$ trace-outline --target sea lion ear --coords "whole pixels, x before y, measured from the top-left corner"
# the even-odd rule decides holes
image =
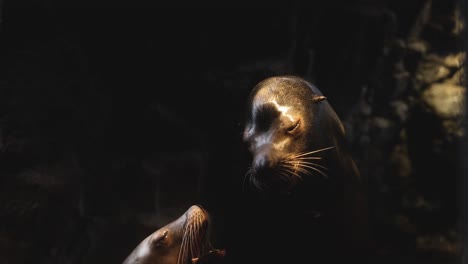
[[[325,96],[319,95],[314,95],[312,99],[314,103],[315,102],[322,101],[322,100],[326,100],[327,98]]]

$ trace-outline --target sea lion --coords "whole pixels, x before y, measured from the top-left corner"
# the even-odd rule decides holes
[[[209,241],[210,218],[208,212],[198,205],[193,205],[178,218],[172,222],[154,232],[143,240],[138,245],[123,262],[123,264],[181,264],[204,263],[214,264],[219,263],[221,258],[224,257],[224,250],[213,249]],[[206,261],[212,259],[212,262]]]
[[[345,132],[341,121],[322,93],[311,83],[301,78],[294,76],[279,76],[266,79],[257,84],[252,91],[249,98],[246,123],[242,139],[248,144],[253,160],[250,172],[250,180],[256,188],[264,190],[273,188],[277,191],[289,191],[301,180],[306,176],[326,179],[331,177],[329,169],[339,170],[338,176],[352,180],[359,179],[359,172],[353,160],[347,151],[345,143]]]
[[[287,225],[288,231],[282,241],[286,240],[294,253],[285,257],[296,256],[300,253],[309,254],[309,248],[315,247],[328,260],[338,251],[345,256],[349,256],[345,251],[351,254],[360,254],[359,249],[367,248],[368,243],[367,220],[367,202],[359,171],[348,149],[343,124],[321,91],[310,82],[298,76],[275,76],[263,80],[255,85],[248,98],[243,140],[248,147],[252,160],[247,176],[251,185],[269,202],[256,205],[252,213],[258,212],[259,208],[263,211],[259,217],[264,217],[272,226]],[[268,243],[271,238],[265,238],[263,244]],[[308,241],[305,245],[301,242],[304,238]],[[275,252],[282,252],[284,245]],[[275,245],[268,244],[267,250]]]

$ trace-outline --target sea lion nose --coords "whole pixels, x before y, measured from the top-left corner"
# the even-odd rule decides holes
[[[258,169],[264,169],[272,167],[272,163],[271,159],[266,156],[268,155],[261,154],[263,155],[258,155],[254,160],[254,167]]]
[[[273,171],[275,168],[277,164],[275,157],[272,152],[266,149],[262,149],[264,150],[257,152],[254,158],[253,164],[253,168],[258,176],[265,176],[269,174],[269,172]]]

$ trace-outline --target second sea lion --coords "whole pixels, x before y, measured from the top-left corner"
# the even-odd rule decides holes
[[[138,245],[123,262],[123,264],[187,264],[198,263],[217,264],[224,255],[224,251],[220,251],[212,248],[209,239],[210,218],[208,212],[198,205],[192,205],[187,211],[174,221],[159,229],[147,237],[142,241]],[[212,263],[206,260],[213,259]],[[207,257],[212,255],[217,258]]]

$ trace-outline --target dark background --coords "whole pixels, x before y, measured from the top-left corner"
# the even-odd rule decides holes
[[[120,263],[144,237],[177,217],[192,204],[199,203],[210,212],[213,222],[212,244],[242,258],[255,242],[237,242],[252,235],[243,233],[246,224],[266,224],[259,219],[254,196],[243,182],[250,158],[241,140],[245,102],[250,89],[263,78],[281,74],[299,75],[315,83],[326,96],[346,126],[354,157],[369,188],[370,216],[377,249],[370,254],[376,263],[461,263],[461,177],[463,160],[460,155],[464,132],[463,107],[465,91],[461,13],[456,1],[311,1],[271,2],[268,9],[253,1],[249,9],[210,8],[206,3],[196,9],[164,8],[142,1],[130,3],[85,2],[32,0],[12,1],[4,0],[1,6],[0,43],[0,263]]]

